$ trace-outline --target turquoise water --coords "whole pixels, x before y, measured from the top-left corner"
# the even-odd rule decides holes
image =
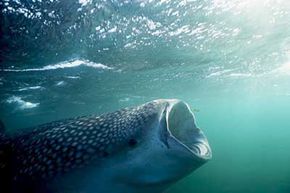
[[[2,21],[0,88],[1,109],[0,116],[10,132],[33,125],[74,116],[112,111],[120,108],[139,104],[158,98],[178,98],[187,102],[195,111],[198,125],[203,129],[209,140],[213,153],[213,159],[186,178],[174,185],[167,193],[193,192],[202,193],[290,193],[290,120],[290,3],[286,0],[274,1],[248,0],[168,1],[86,1],[65,2],[53,1],[3,1]]]

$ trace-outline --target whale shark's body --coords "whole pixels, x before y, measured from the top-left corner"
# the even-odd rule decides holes
[[[200,129],[196,127],[194,116],[186,103],[174,99],[170,100],[160,99],[136,107],[122,109],[115,112],[96,116],[85,116],[53,122],[35,127],[31,131],[13,136],[0,135],[0,192],[15,193],[137,193],[156,193],[164,191],[173,183],[190,173],[211,158],[211,151],[206,138]]]

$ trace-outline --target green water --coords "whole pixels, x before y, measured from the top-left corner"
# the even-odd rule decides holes
[[[198,115],[200,126],[205,129],[211,143],[213,150],[213,160],[187,179],[183,181],[168,192],[254,192],[290,192],[289,179],[289,164],[290,159],[289,150],[289,122],[286,121],[289,115],[289,98],[282,96],[247,96],[245,92],[238,96],[224,95],[218,99],[206,99],[198,102],[202,109],[206,109],[206,112],[201,111]]]
[[[288,0],[273,1],[249,0],[210,0],[206,1],[127,1],[91,1],[81,4],[76,1],[68,5],[57,1],[50,3],[33,2],[27,3],[22,2],[21,8],[30,7],[31,16],[25,15],[16,1],[4,1],[6,7],[1,11],[3,19],[1,27],[4,35],[1,39],[1,58],[0,81],[1,118],[11,132],[33,125],[74,116],[112,111],[120,108],[139,104],[158,98],[179,98],[188,103],[195,111],[198,126],[202,128],[209,140],[213,153],[213,159],[184,179],[174,185],[167,193],[290,193],[290,35],[290,5]],[[50,17],[48,13],[53,10],[56,17]]]

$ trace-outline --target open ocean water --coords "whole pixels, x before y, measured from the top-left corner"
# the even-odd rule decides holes
[[[188,103],[195,113],[198,126],[202,128],[208,138],[213,154],[212,160],[169,189],[166,193],[290,193],[290,0],[185,0],[180,1],[160,0],[123,0],[81,0],[77,1],[51,0],[4,0],[0,2],[1,14],[1,21],[0,117],[10,132],[47,122],[75,116],[113,111],[122,107],[133,106],[158,98],[179,98]]]

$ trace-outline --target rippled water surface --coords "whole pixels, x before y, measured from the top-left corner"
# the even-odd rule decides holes
[[[290,193],[290,124],[289,120],[290,110],[290,2],[286,0],[192,0],[184,1],[156,0],[114,1],[100,0],[59,1],[23,0],[2,0],[1,4],[0,101],[1,108],[0,115],[9,130],[13,131],[41,123],[73,116],[107,112],[123,107],[140,104],[158,98],[179,98],[187,102],[196,112],[197,122],[207,135],[213,150],[213,159],[188,177],[173,186],[167,193],[195,192],[202,193]]]

